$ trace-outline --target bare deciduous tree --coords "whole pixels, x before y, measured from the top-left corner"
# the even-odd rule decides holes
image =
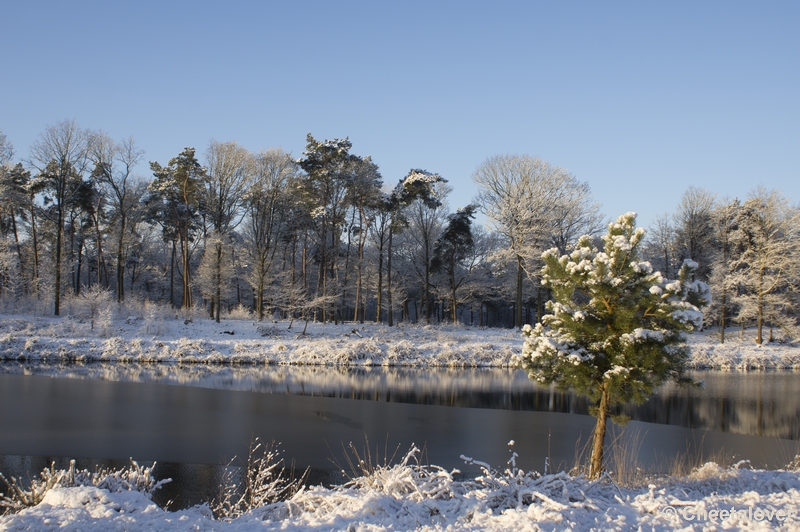
[[[251,266],[249,282],[254,291],[256,311],[259,321],[264,319],[265,293],[267,283],[285,224],[290,215],[291,191],[299,169],[289,154],[279,149],[271,149],[257,154],[254,161],[254,179],[252,185],[245,195],[245,206],[246,214],[244,230],[244,237],[247,244]],[[289,282],[294,285],[295,279],[293,275]]]
[[[212,246],[207,239],[205,249],[204,264],[212,271],[208,272],[213,278],[214,289],[211,294],[211,311],[216,321],[220,322],[220,311],[223,287],[226,280],[223,275],[225,270],[223,249],[230,233],[240,222],[242,218],[241,214],[245,199],[245,194],[252,184],[254,172],[253,156],[250,152],[235,142],[226,142],[222,143],[212,140],[206,152],[207,170],[205,177],[205,203],[204,214],[214,236]]]
[[[132,137],[125,139],[119,143],[114,142],[104,131],[94,135],[91,151],[91,156],[95,165],[93,176],[105,189],[111,208],[111,217],[116,235],[116,298],[118,302],[124,302],[125,266],[127,259],[125,252],[125,240],[128,233],[128,223],[132,212],[140,207],[142,189],[141,180],[134,177],[133,170],[141,161],[145,151],[139,149]]]
[[[673,217],[680,263],[685,259],[690,259],[698,263],[698,268],[695,274],[700,280],[707,281],[711,271],[712,258],[715,250],[715,235],[713,215],[716,203],[716,195],[704,189],[689,187],[682,197],[676,213]]]
[[[739,248],[738,256],[732,260],[731,283],[739,288],[739,293],[734,299],[740,306],[740,318],[756,320],[757,328],[756,344],[761,344],[763,340],[763,328],[766,322],[793,328],[793,320],[786,319],[794,305],[788,290],[797,286],[797,265],[800,260],[800,212],[789,205],[788,200],[775,190],[769,191],[760,186],[742,206],[737,222],[738,227],[737,236]]]
[[[516,262],[517,271],[516,284],[516,310],[515,325],[522,328],[522,286],[524,272],[533,279],[538,276],[539,257],[544,248],[554,244],[560,249],[565,249],[583,234],[596,234],[600,227],[602,219],[598,212],[598,205],[592,201],[588,185],[580,182],[565,170],[551,165],[541,159],[528,156],[501,155],[489,158],[478,167],[473,175],[473,180],[481,188],[477,198],[482,210],[495,230],[506,239],[508,247],[496,255],[497,259]]]
[[[55,213],[53,221],[56,229],[56,244],[54,252],[55,263],[54,306],[54,315],[60,315],[62,268],[62,253],[65,215],[68,202],[81,192],[83,177],[90,163],[89,154],[91,143],[91,135],[89,131],[81,128],[72,120],[65,120],[52,126],[48,126],[31,148],[30,162],[39,172],[32,185],[33,189],[45,193],[53,205]]]

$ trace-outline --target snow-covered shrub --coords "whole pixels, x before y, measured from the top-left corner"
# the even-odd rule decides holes
[[[167,324],[168,318],[173,317],[167,313],[172,309],[168,308],[146,299],[143,304],[142,313],[144,317],[143,324],[143,331],[145,334],[158,336],[167,334],[169,331],[169,327]]]
[[[94,331],[95,321],[101,311],[107,309],[112,299],[111,291],[104,289],[101,285],[97,284],[82,290],[79,297],[75,298],[73,306],[81,316],[90,320],[92,330]]]
[[[113,331],[114,315],[113,307],[109,305],[99,310],[96,323],[103,337],[109,337]]]
[[[234,320],[253,320],[253,314],[251,310],[242,304],[240,303],[234,307],[227,312],[227,318]]]
[[[375,491],[399,499],[409,498],[417,502],[425,500],[449,499],[456,495],[451,491],[454,484],[453,475],[459,470],[449,472],[438,466],[429,466],[421,465],[419,459],[420,449],[413,445],[398,464],[390,464],[391,460],[385,461],[384,465],[375,465],[370,454],[359,454],[351,442],[350,449],[352,456],[346,455],[352,473],[357,473],[342,487],[368,491]]]
[[[274,439],[266,446],[259,438],[255,438],[250,445],[248,460],[243,468],[232,467],[233,459],[228,465],[223,475],[219,498],[211,502],[211,508],[216,517],[225,520],[230,520],[240,516],[249,511],[291,498],[301,489],[308,473],[307,469],[299,478],[295,478],[293,469],[287,472],[281,454]]]
[[[59,488],[81,486],[93,486],[113,492],[130,491],[139,491],[151,496],[154,491],[172,480],[170,479],[156,481],[152,473],[156,463],[149,467],[141,466],[135,461],[131,460],[131,465],[120,470],[104,469],[93,472],[86,470],[76,470],[74,459],[67,470],[60,469],[56,470],[53,463],[42,471],[39,479],[33,479],[27,488],[21,480],[15,477],[8,479],[0,472],[0,479],[5,483],[6,493],[0,494],[0,506],[11,512],[18,512],[25,508],[38,505],[43,499],[46,493],[52,489]]]
[[[785,468],[789,471],[800,472],[800,453],[798,453]]]

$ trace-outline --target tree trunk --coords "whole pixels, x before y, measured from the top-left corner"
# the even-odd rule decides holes
[[[451,313],[452,323],[455,325],[457,321],[457,309],[456,290],[455,283],[451,283]]]
[[[170,266],[170,302],[173,307],[175,306],[174,291],[174,279],[175,263],[176,245],[176,241],[172,239],[172,246]]]
[[[33,250],[34,258],[32,280],[32,289],[33,293],[38,295],[39,281],[39,264],[38,245],[36,228],[35,213],[32,200],[31,203],[30,209],[31,221],[31,229],[33,244]]]
[[[594,432],[592,453],[590,467],[589,477],[595,479],[599,477],[602,471],[604,447],[604,442],[606,430],[606,423],[609,409],[608,400],[608,390],[604,382],[601,398],[597,410],[597,424]]]
[[[517,256],[517,270],[515,308],[515,328],[521,329],[523,325],[522,320],[522,292],[523,276],[522,257]]]
[[[99,287],[103,287],[102,278],[103,250],[102,252],[102,237],[99,223],[100,211],[100,206],[98,201],[97,211],[94,217],[93,217],[95,224],[97,255],[97,280]]]
[[[720,343],[724,345],[725,337],[726,308],[727,300],[727,291],[723,286],[722,298],[720,310],[720,319],[719,323],[720,331]]]
[[[389,233],[387,263],[387,292],[388,314],[388,326],[393,326],[392,296],[391,275],[392,242],[393,238],[393,231],[390,225]]]
[[[54,299],[54,314],[59,317],[60,314],[61,288],[61,267],[62,263],[61,259],[61,255],[63,235],[63,211],[59,206],[57,219],[58,223],[56,231],[57,232],[56,243],[56,253]]]
[[[117,285],[117,301],[121,304],[124,300],[124,235],[126,223],[126,218],[123,213],[120,220],[119,239],[117,243],[117,267],[116,271]]]
[[[259,322],[263,321],[264,317],[263,299],[264,295],[265,277],[263,273],[264,271],[264,261],[263,257],[259,257],[257,290],[255,299],[255,303],[257,311],[258,320]],[[291,286],[294,287],[294,270],[292,270]]]
[[[761,345],[763,341],[763,337],[762,333],[763,327],[763,319],[764,297],[763,282],[764,273],[762,268],[759,272],[759,279],[757,311],[757,331],[756,344]]]
[[[382,302],[383,280],[383,263],[384,259],[383,255],[382,242],[379,250],[378,265],[378,279],[377,283],[376,306],[376,311],[375,322],[379,324],[381,320]]]
[[[182,308],[187,309],[191,308],[192,304],[191,295],[190,270],[189,245],[188,236],[183,236],[181,245],[183,257],[183,293]]]
[[[542,289],[541,281],[540,279],[537,288],[537,323],[542,323],[542,317],[544,314],[545,305],[544,304],[544,298],[543,293],[546,294],[547,292]]]
[[[222,250],[222,246],[221,242],[216,245],[216,270],[217,268],[216,277],[216,286],[215,317],[215,322],[220,323],[221,292],[222,279],[221,276]]]
[[[82,252],[84,244],[82,239],[78,241],[77,258],[77,268],[74,268],[74,290],[75,296],[79,296],[81,292],[81,283],[82,261],[83,257]],[[87,274],[87,277],[90,281],[90,270]]]
[[[359,319],[359,310],[363,307],[361,306],[362,290],[362,273],[364,254],[364,239],[359,234],[358,251],[358,259],[357,274],[354,307],[354,322],[358,322],[363,323],[363,310],[362,313],[361,319]],[[363,234],[367,234],[365,230]]]
[[[344,321],[344,316],[346,312],[347,296],[349,277],[350,259],[352,243],[352,228],[354,224],[355,214],[355,210],[352,211],[350,225],[347,229],[347,240],[345,248],[345,260],[343,277],[342,281],[340,298],[341,304],[342,321]],[[357,303],[356,306],[356,316],[353,321],[357,322]]]
[[[19,264],[20,273],[23,280],[23,290],[26,296],[28,292],[27,281],[25,274],[24,262],[18,235],[16,220],[16,214],[12,205],[10,209],[12,228],[13,231]]]

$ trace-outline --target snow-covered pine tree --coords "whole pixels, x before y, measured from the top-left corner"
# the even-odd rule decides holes
[[[687,355],[684,332],[702,325],[702,314],[698,308],[711,298],[706,284],[689,280],[697,263],[686,260],[681,268],[678,280],[667,280],[648,263],[640,260],[639,254],[645,231],[635,227],[635,213],[627,213],[609,225],[608,233],[602,237],[602,250],[597,248],[589,236],[582,237],[569,255],[560,256],[555,248],[543,253],[542,281],[552,292],[554,301],[549,301],[543,323],[522,328],[526,339],[519,362],[532,379],[547,384],[554,383],[563,390],[572,389],[596,402],[592,412],[597,418],[589,475],[595,478],[601,473],[606,422],[612,407],[625,402],[643,402],[664,382],[692,383],[685,373]]]

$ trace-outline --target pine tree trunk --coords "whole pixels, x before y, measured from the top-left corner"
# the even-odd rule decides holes
[[[451,313],[452,323],[455,325],[457,321],[457,308],[456,293],[456,289],[455,282],[451,282]]]
[[[39,263],[38,244],[36,226],[35,213],[32,201],[30,208],[31,224],[31,229],[33,244],[33,250],[34,258],[32,280],[32,289],[33,293],[38,295],[39,281]]]
[[[515,315],[515,328],[521,329],[523,325],[522,320],[522,292],[523,276],[522,259],[519,255],[517,258],[517,278],[516,282]]]
[[[376,308],[375,323],[380,323],[381,319],[382,303],[383,281],[383,251],[381,248],[379,251],[378,264],[378,275],[376,297]]]
[[[63,236],[63,211],[59,205],[57,221],[58,220],[56,243],[56,253],[54,297],[54,312],[55,316],[60,316],[61,287],[61,268],[62,264],[61,255]]]
[[[359,321],[359,310],[361,309],[362,287],[362,273],[364,254],[364,241],[359,234],[358,258],[357,274],[354,307],[354,322],[359,322],[363,323],[363,317]]]
[[[12,226],[18,258],[20,271],[21,276],[23,280],[23,291],[27,296],[28,290],[27,280],[25,274],[24,262],[18,235],[16,220],[16,215],[12,206],[10,210]]]
[[[388,250],[387,259],[387,292],[388,314],[388,326],[393,326],[392,298],[391,275],[392,242],[393,234],[391,226],[389,232]]]
[[[170,302],[173,307],[175,306],[174,291],[174,279],[175,263],[176,245],[176,241],[172,239],[172,247],[170,265]]]
[[[597,409],[597,424],[594,432],[592,453],[589,474],[590,478],[595,479],[599,477],[602,471],[605,435],[606,431],[606,423],[609,409],[608,400],[608,391],[604,383],[600,402]]]
[[[188,236],[183,236],[181,245],[182,249],[183,257],[183,295],[182,308],[187,309],[191,308],[192,304],[191,297],[190,271],[189,246]]]

